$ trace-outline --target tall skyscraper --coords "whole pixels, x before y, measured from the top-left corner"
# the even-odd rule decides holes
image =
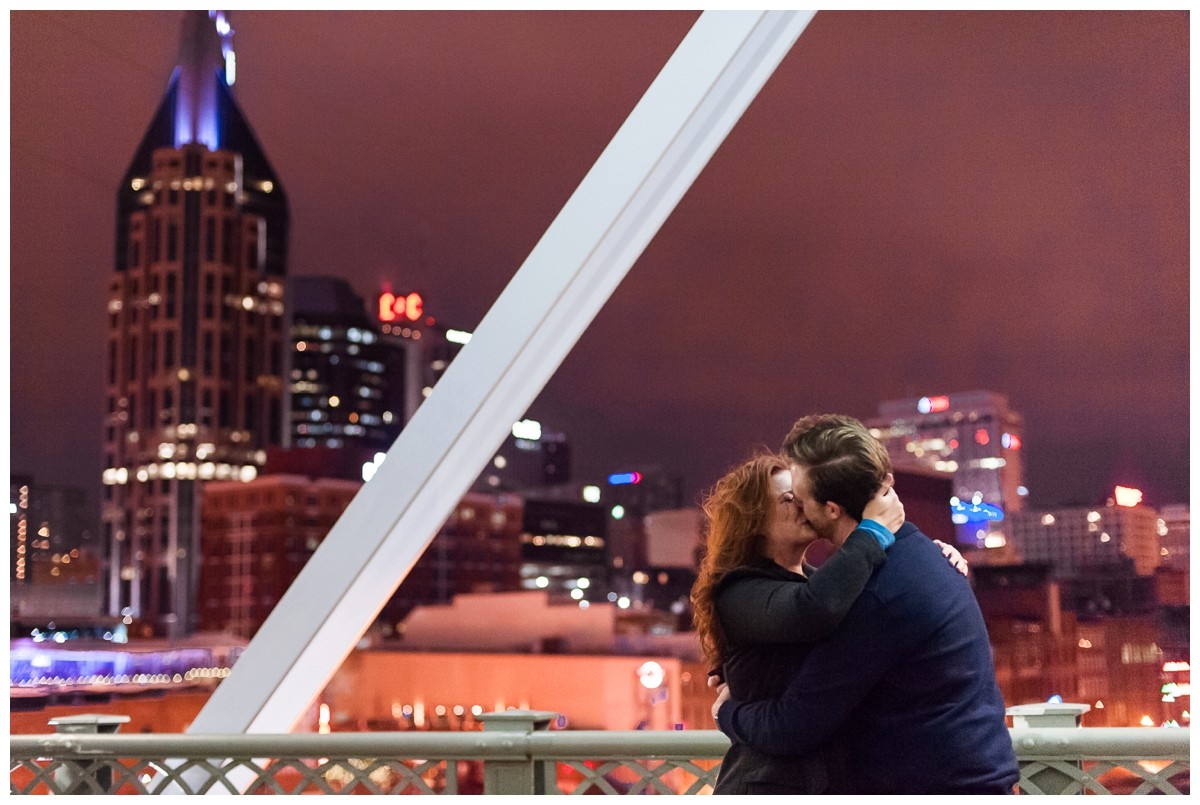
[[[1023,421],[1005,396],[987,390],[882,402],[879,407],[879,417],[869,422],[873,434],[886,445],[894,465],[900,469],[926,469],[952,477],[953,519],[958,528],[957,541],[960,546],[982,549],[971,561],[1011,561],[1013,556],[1004,519],[1007,513],[1023,510],[1027,491],[1023,485],[1022,456]]]
[[[211,479],[252,479],[265,459],[265,448],[282,443],[282,359],[288,208],[283,189],[233,97],[232,30],[223,12],[187,11],[183,20],[179,61],[168,82],[166,94],[135,153],[118,191],[115,269],[108,300],[106,456],[104,518],[107,571],[106,607],[110,615],[129,615],[159,634],[182,635],[195,629],[199,543],[199,484]]]

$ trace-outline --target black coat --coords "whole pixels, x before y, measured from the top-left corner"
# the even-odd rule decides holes
[[[756,701],[780,696],[800,667],[814,642],[829,635],[840,624],[874,571],[885,559],[885,553],[871,533],[857,529],[820,569],[806,568],[807,577],[792,572],[767,559],[728,572],[717,585],[715,609],[724,639],[723,675],[735,700]],[[840,741],[834,739],[817,752],[791,757],[764,754],[736,741],[725,756],[715,790],[715,794],[792,793],[826,793],[839,790],[844,759]]]

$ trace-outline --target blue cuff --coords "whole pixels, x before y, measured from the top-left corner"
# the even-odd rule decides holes
[[[870,519],[863,519],[859,524],[859,528],[865,530],[874,536],[884,550],[888,549],[895,541],[895,535],[880,523]]]

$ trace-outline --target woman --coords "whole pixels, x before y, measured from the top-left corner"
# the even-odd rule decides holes
[[[802,562],[805,552],[817,537],[794,499],[787,461],[770,454],[752,457],[719,480],[705,500],[704,509],[709,522],[706,553],[692,595],[695,624],[710,668],[716,669],[739,700],[752,701],[781,694],[814,642],[833,632],[865,586],[874,569],[885,560],[885,547],[893,541],[891,534],[903,524],[903,507],[892,488],[883,489],[867,506],[861,525],[818,571]],[[842,761],[836,740],[820,756],[797,758],[765,755],[735,743],[726,754],[714,794],[827,793]],[[965,564],[954,549],[943,545],[943,551],[964,574]]]

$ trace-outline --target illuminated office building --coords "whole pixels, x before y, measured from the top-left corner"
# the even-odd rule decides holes
[[[895,467],[931,470],[952,477],[953,517],[958,528],[956,540],[960,546],[983,549],[976,557],[989,561],[1011,561],[1014,554],[1004,516],[1022,510],[1027,491],[1023,484],[1022,454],[1023,420],[1003,395],[985,390],[883,402],[879,407],[879,417],[868,422],[873,434],[884,442]]]
[[[368,316],[363,302],[346,281],[330,277],[297,277],[290,280],[291,326],[289,425],[292,445],[297,448],[361,446],[384,452],[390,447],[420,399],[422,361],[419,340],[383,335]]]
[[[115,268],[108,295],[106,451],[104,519],[107,572],[106,611],[136,619],[138,629],[177,636],[194,631],[199,561],[199,485],[209,480],[251,480],[265,459],[265,448],[282,443],[282,359],[288,208],[283,189],[234,99],[232,31],[222,12],[189,11],[184,15],[179,63],[172,73],[164,97],[132,159],[118,192]]]

